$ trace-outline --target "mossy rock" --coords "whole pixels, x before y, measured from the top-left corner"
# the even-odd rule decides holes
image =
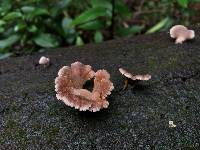
[[[200,30],[196,28],[196,39],[179,45],[174,44],[167,33],[159,33],[151,35],[144,35],[133,38],[129,38],[110,41],[99,44],[91,44],[80,47],[74,47],[57,49],[44,53],[27,56],[6,59],[0,61],[0,145],[0,149],[93,149],[167,149],[197,149],[200,145],[200,41]],[[115,88],[108,99],[110,103],[108,108],[95,113],[87,112],[80,112],[65,105],[62,101],[58,101],[55,96],[54,87],[54,80],[57,75],[58,70],[65,65],[69,65],[75,61],[79,61],[85,64],[90,64],[94,70],[105,69],[111,74],[111,80],[113,81]],[[123,67],[133,73],[148,73],[152,75],[152,80],[145,82],[141,82],[134,86],[130,84],[126,90],[122,90],[124,80],[118,70],[119,67]],[[36,65],[39,59],[43,54],[51,59],[51,65],[47,67]],[[177,128],[169,128],[169,120],[173,120]]]

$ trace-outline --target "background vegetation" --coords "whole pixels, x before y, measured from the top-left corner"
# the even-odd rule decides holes
[[[39,50],[42,48],[51,48],[72,45],[82,45],[85,43],[94,42],[98,43],[102,41],[119,37],[130,36],[137,34],[150,33],[166,30],[174,24],[180,24],[189,25],[198,22],[200,18],[198,18],[198,13],[200,9],[200,0],[0,0],[0,50],[1,58],[9,56],[11,54],[21,54],[28,53]]]

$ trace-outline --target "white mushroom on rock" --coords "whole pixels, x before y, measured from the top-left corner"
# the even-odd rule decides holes
[[[42,56],[39,60],[39,64],[42,65],[49,65],[50,63],[50,59],[44,56]]]
[[[186,27],[182,25],[177,25],[173,26],[170,30],[170,34],[171,38],[172,38],[176,39],[175,43],[177,44],[181,44],[185,41],[191,39],[193,39],[195,37],[195,33],[194,30],[190,30]]]

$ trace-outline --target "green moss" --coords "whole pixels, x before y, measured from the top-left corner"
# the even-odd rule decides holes
[[[16,123],[14,120],[8,120],[6,124],[7,128],[12,128],[16,127],[17,124]]]
[[[26,138],[26,131],[22,128],[18,128],[18,129],[15,135],[17,138],[22,139]]]
[[[120,123],[120,127],[123,131],[127,131],[128,127],[128,124],[126,123]]]
[[[185,146],[187,147],[183,147],[182,150],[196,150],[196,147],[194,146]]]
[[[19,140],[21,141],[26,139],[26,130],[21,127],[15,120],[8,120],[6,124],[6,128],[5,132],[2,133],[2,136],[9,137],[9,138],[13,138],[15,140]]]
[[[167,63],[162,64],[163,68],[172,68],[176,67],[177,61],[178,57],[177,59],[178,56],[174,55],[176,56],[173,56],[169,57],[167,61],[165,62]]]
[[[51,126],[50,127],[45,129],[44,133],[43,133],[47,140],[50,145],[52,142],[59,133],[59,127]]]
[[[157,57],[153,56],[149,56],[147,61],[148,63],[148,68],[151,70],[155,70],[156,69],[158,64],[158,60]]]
[[[11,112],[15,111],[16,113],[17,109],[18,111],[16,103],[14,102],[12,103],[11,104],[9,108]]]

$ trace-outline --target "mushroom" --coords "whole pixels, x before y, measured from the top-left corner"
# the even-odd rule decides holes
[[[126,77],[125,83],[123,89],[123,90],[127,88],[128,86],[128,79],[130,79],[134,81],[146,81],[151,79],[151,75],[147,74],[143,75],[134,75],[130,73],[126,70],[122,68],[119,68],[120,73]]]
[[[186,29],[188,28],[182,25],[176,25],[174,26],[170,29],[170,34],[171,38],[172,38],[176,39],[175,43],[177,44],[181,44],[185,41],[191,39],[193,39],[195,37],[195,33],[194,30],[192,30]]]
[[[94,83],[94,87],[92,92],[94,97],[100,97],[100,98],[102,102],[103,103],[96,102],[98,103],[93,103],[90,109],[90,111],[99,111],[101,107],[102,108],[107,108],[109,104],[109,103],[106,99],[107,96],[111,94],[111,92],[114,88],[113,84],[110,80],[110,74],[105,70],[98,70],[95,74]]]
[[[50,59],[44,56],[42,56],[39,60],[39,64],[42,65],[49,65],[50,61]]]
[[[81,111],[85,111],[88,110],[92,112],[94,112],[98,111],[103,108],[107,108],[109,104],[109,103],[106,99],[107,96],[111,94],[111,92],[114,88],[113,84],[110,80],[110,76],[108,72],[105,70],[99,70],[95,73],[92,69],[90,65],[85,65],[79,62],[74,62],[76,63],[72,63],[70,67],[69,66],[65,66],[60,69],[58,73],[58,77],[56,77],[55,82],[55,90],[57,93],[56,95],[57,99],[62,100],[65,104]],[[87,81],[92,79],[93,77],[94,79],[94,86],[92,92],[86,89],[83,89],[83,87],[86,82]]]

